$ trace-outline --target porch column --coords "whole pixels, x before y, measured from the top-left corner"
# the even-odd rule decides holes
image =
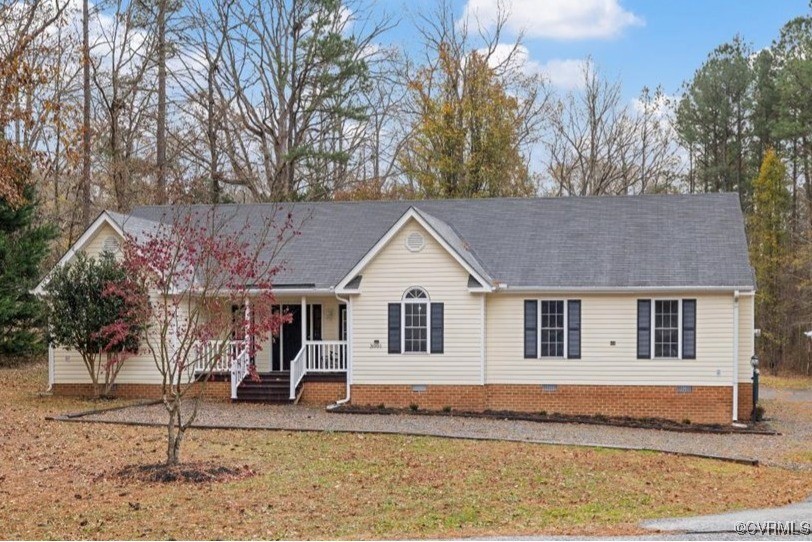
[[[244,300],[244,323],[245,335],[246,339],[248,338],[250,331],[251,307],[250,304],[250,298],[246,297]]]
[[[307,314],[307,303],[306,296],[301,296],[301,317],[302,321],[301,330],[301,344],[303,348],[306,346],[308,321]]]
[[[245,340],[244,348],[251,348],[248,354],[253,355],[252,349],[253,343],[251,335],[252,331],[251,326],[251,309],[250,298],[246,295],[244,302],[244,342]]]

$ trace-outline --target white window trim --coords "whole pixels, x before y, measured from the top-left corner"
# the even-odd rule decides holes
[[[424,288],[417,286],[411,286],[405,290],[401,300],[400,318],[401,354],[410,355],[431,355],[431,299],[428,293]],[[405,308],[406,304],[417,304],[421,303],[426,305],[426,351],[413,351],[407,352],[405,348],[405,334],[406,329],[405,314]],[[416,289],[421,291],[427,296],[424,298],[406,298],[406,293]]]
[[[683,354],[682,350],[683,338],[683,298],[677,298],[670,297],[666,298],[655,298],[651,299],[650,316],[650,358],[653,360],[683,360]],[[655,356],[656,346],[655,341],[656,301],[678,301],[678,357],[662,356]]]
[[[569,298],[536,298],[537,308],[537,359],[548,360],[564,360],[568,359],[569,326],[568,317],[568,304]],[[541,334],[542,330],[541,321],[541,301],[550,302],[563,302],[563,322],[564,340],[563,356],[541,356]]]

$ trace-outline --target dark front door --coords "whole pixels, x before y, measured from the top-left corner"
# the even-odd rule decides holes
[[[298,353],[302,346],[301,338],[302,322],[300,305],[282,305],[283,313],[291,315],[292,320],[282,325],[281,336],[282,366],[281,370],[286,371],[290,370],[290,363]]]

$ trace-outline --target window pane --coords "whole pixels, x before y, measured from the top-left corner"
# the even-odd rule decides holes
[[[541,357],[564,357],[564,342],[565,338],[564,325],[564,301],[541,301],[540,306],[540,353]]]
[[[676,358],[679,354],[679,300],[657,300],[655,304],[654,357],[671,358]]]
[[[427,322],[427,313],[428,305],[425,303],[404,303],[404,350],[407,352],[427,352],[427,339],[428,335]]]

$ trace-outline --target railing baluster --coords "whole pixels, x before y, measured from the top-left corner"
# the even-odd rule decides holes
[[[306,341],[303,349],[305,358],[303,361],[303,369],[307,372],[342,372],[347,371],[348,354],[346,341]]]

